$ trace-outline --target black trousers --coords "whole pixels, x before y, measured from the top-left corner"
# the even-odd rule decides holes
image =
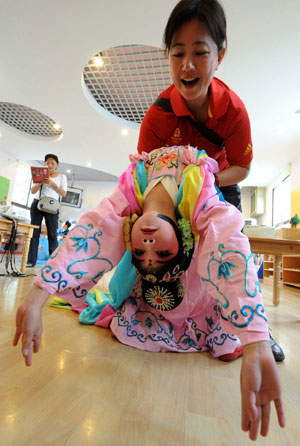
[[[28,263],[36,264],[38,252],[39,240],[41,231],[41,227],[43,218],[45,218],[45,221],[47,229],[49,248],[49,256],[56,249],[58,245],[57,236],[58,222],[59,214],[51,214],[44,212],[42,212],[37,208],[38,202],[37,198],[32,202],[30,211],[31,219],[31,224],[39,226],[39,228],[34,229],[33,236],[31,240],[28,258]]]
[[[242,212],[241,201],[241,193],[240,188],[237,184],[229,186],[221,187],[220,190],[221,191],[223,195],[225,200],[231,204],[232,204],[241,212]]]

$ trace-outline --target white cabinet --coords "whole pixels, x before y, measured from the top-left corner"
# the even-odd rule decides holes
[[[264,187],[252,187],[251,190],[251,217],[255,217],[261,215],[265,213],[265,206],[266,188]]]

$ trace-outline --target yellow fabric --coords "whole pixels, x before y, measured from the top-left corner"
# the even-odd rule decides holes
[[[65,309],[71,309],[71,304],[70,304],[65,300],[57,296],[54,296],[51,300],[49,305],[55,307]]]
[[[71,309],[71,304],[70,304],[65,300],[64,299],[57,296],[54,296],[51,300],[49,305],[53,307],[61,308],[66,309]],[[99,304],[103,301],[102,300],[101,293],[105,295],[109,295],[109,293],[103,292],[99,292],[101,291],[94,287],[88,292],[93,292],[95,296],[96,303]]]
[[[178,207],[180,213],[182,217],[192,222],[193,213],[197,203],[197,201],[203,185],[204,177],[203,172],[201,167],[195,165],[186,169],[185,174],[183,186],[183,192],[182,199]],[[199,235],[193,231],[195,239],[195,243],[199,241]]]
[[[136,194],[139,204],[141,208],[143,210],[144,198],[141,192],[140,187],[137,180],[136,175],[136,167],[133,172],[133,176],[135,189]]]

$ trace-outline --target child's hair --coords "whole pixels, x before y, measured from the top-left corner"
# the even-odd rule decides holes
[[[53,154],[49,154],[45,155],[44,161],[46,162],[49,158],[51,158],[55,160],[57,164],[59,164],[59,160],[57,156]]]
[[[70,221],[66,220],[68,221],[65,221],[64,225],[68,226],[67,227],[68,229],[71,225]]]
[[[201,22],[206,25],[210,34],[217,46],[219,53],[225,45],[225,48],[227,46],[226,23],[226,17],[223,8],[218,0],[181,0],[174,8],[170,15],[164,32],[163,40],[166,51],[169,52],[174,33],[184,24],[197,18]]]

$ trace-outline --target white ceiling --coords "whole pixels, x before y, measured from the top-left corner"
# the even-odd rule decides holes
[[[44,138],[35,138],[14,130],[0,121],[0,150],[20,160],[42,159],[45,153],[56,153],[62,162],[86,167],[87,162],[92,163],[92,168],[113,175],[118,175],[128,166],[128,154],[136,151],[138,128],[128,124],[128,136],[122,136],[121,131],[125,126],[118,119],[112,120],[91,106],[83,92],[82,83],[82,71],[90,58],[102,50],[123,45],[138,44],[161,47],[164,27],[169,14],[177,0],[54,0],[50,2],[38,0],[1,0],[0,5],[0,101],[20,104],[34,109],[50,117],[62,126],[64,135],[60,140],[53,142]],[[250,175],[242,185],[266,185],[291,162],[300,156],[300,114],[295,112],[300,109],[300,0],[223,0],[228,22],[228,52],[217,75],[240,95],[248,110],[252,126],[255,159]],[[283,133],[277,134],[277,128],[284,128]]]

